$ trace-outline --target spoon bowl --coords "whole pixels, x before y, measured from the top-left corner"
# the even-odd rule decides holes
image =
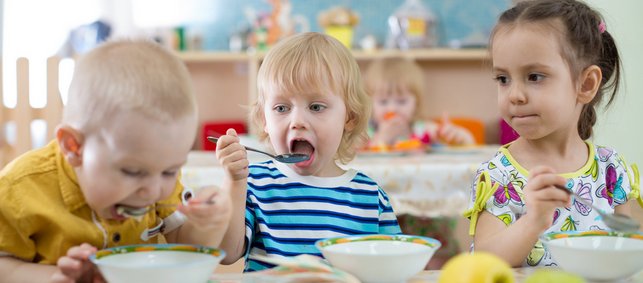
[[[118,214],[123,216],[130,217],[134,218],[141,217],[148,213],[152,206],[140,207],[136,207],[125,205],[117,205],[116,210]],[[179,204],[156,204],[155,207],[177,207]],[[214,204],[215,202],[212,196],[211,198],[201,203],[206,204]]]
[[[590,207],[594,210],[600,215],[607,226],[612,229],[616,231],[631,232],[638,231],[640,227],[640,223],[636,220],[628,216],[617,213],[607,213],[603,211],[581,197],[574,191],[561,186],[555,186],[558,188],[574,196],[575,200],[585,205]]]
[[[290,153],[275,155],[256,149],[246,146],[244,146],[246,150],[264,154],[279,162],[286,163],[296,163],[306,161],[310,159],[309,155],[297,153]],[[216,144],[219,139],[211,136],[208,136],[207,139],[211,142]]]

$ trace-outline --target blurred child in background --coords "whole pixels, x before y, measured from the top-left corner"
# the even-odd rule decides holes
[[[366,71],[366,88],[372,99],[373,107],[370,129],[370,146],[384,145],[393,146],[399,141],[414,139],[420,140],[423,144],[440,143],[451,145],[471,145],[475,143],[473,135],[466,129],[451,123],[445,113],[441,113],[440,121],[437,122],[425,116],[421,109],[424,92],[424,86],[425,78],[421,69],[413,60],[402,58],[385,58],[372,62]]]
[[[369,132],[370,136],[370,146],[378,148],[382,146],[393,147],[401,142],[412,140],[417,140],[421,144],[442,143],[450,145],[471,145],[475,143],[474,137],[467,129],[451,123],[445,113],[439,122],[426,118],[422,113],[421,109],[425,78],[421,69],[413,60],[402,58],[385,58],[373,62],[368,68],[365,75],[366,88],[372,99],[373,108]],[[459,252],[458,243],[454,235],[456,219],[449,217],[426,218],[407,215],[400,215],[398,220],[404,233],[427,236],[437,239],[442,243],[442,248],[438,250],[429,263],[427,269],[438,269],[451,257]]]

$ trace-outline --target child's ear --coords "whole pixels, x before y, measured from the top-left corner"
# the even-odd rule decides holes
[[[352,131],[355,127],[356,123],[357,123],[355,115],[350,115],[350,113],[347,117],[344,128],[344,131]]]
[[[594,98],[601,84],[602,75],[602,71],[599,67],[595,65],[591,65],[584,70],[581,75],[579,82],[580,82],[580,86],[578,98],[578,101],[584,104],[591,102]]]
[[[77,130],[68,125],[60,125],[56,130],[56,138],[62,153],[67,161],[69,163],[73,166],[78,166],[82,164],[82,155],[83,135]]]

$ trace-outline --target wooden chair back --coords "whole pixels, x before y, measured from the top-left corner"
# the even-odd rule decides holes
[[[29,61],[27,58],[18,58],[15,63],[17,90],[17,102],[15,108],[5,106],[4,101],[3,84],[3,79],[2,68],[0,68],[0,167],[3,167],[12,160],[21,154],[26,152],[34,147],[34,142],[32,134],[32,122],[39,120],[43,120],[46,124],[46,132],[45,136],[47,141],[53,139],[55,128],[61,120],[62,116],[63,104],[59,88],[59,65],[61,61],[59,57],[49,57],[46,62],[46,105],[42,108],[35,108],[30,105],[29,96],[30,96],[29,83],[30,82]],[[8,132],[6,131],[14,129],[14,131]]]

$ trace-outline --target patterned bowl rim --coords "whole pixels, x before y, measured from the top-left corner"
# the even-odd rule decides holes
[[[217,248],[197,245],[183,244],[140,244],[136,245],[130,245],[108,248],[100,250],[90,256],[90,261],[96,265],[105,264],[101,259],[114,255],[132,253],[159,251],[173,251],[195,253],[214,256],[214,258],[223,259],[226,255],[225,251]],[[191,262],[185,262],[189,264]],[[172,266],[176,266],[173,263]]]
[[[324,248],[332,245],[352,242],[373,241],[392,241],[412,243],[427,246],[433,249],[439,249],[441,246],[441,242],[436,239],[428,237],[412,235],[405,235],[399,234],[395,235],[379,234],[371,234],[367,235],[363,235],[345,236],[335,237],[317,240],[315,243],[315,247],[320,251]]]
[[[576,231],[556,232],[552,232],[544,234],[539,238],[544,241],[549,241],[566,238],[591,237],[601,236],[610,237],[628,238],[640,240],[643,240],[643,232],[629,232],[607,231],[600,231]]]

